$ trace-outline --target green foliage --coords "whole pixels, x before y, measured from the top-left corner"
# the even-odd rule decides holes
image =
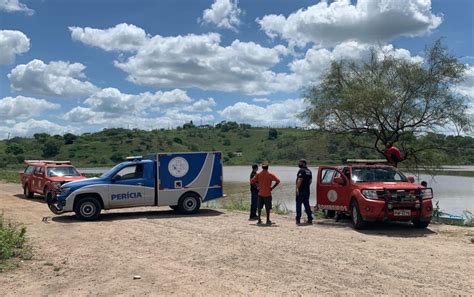
[[[44,144],[42,151],[43,152],[42,156],[47,158],[49,157],[53,157],[57,155],[59,153],[61,145],[56,141],[54,140],[47,140]]]
[[[21,225],[16,224],[8,221],[4,219],[3,212],[0,216],[0,271],[2,271],[9,267],[7,260],[11,258],[18,257],[24,259],[30,259],[31,255],[30,250],[26,244],[26,227]]]
[[[438,40],[432,47],[427,48],[423,63],[415,62],[373,49],[369,58],[364,61],[334,61],[328,71],[324,74],[320,83],[308,89],[304,97],[310,106],[301,116],[324,130],[346,134],[354,144],[373,150],[382,154],[389,143],[398,143],[409,162],[406,166],[431,163],[439,158],[431,154],[432,160],[422,159],[424,151],[437,150],[439,146],[416,141],[423,133],[443,131],[449,126],[455,127],[457,132],[468,131],[471,125],[467,112],[468,108],[467,99],[456,93],[455,86],[465,78],[466,65],[458,61]],[[361,135],[370,136],[372,142],[367,142]]]
[[[271,128],[270,130],[269,128],[268,135],[268,139],[270,140],[274,140],[278,138],[278,131],[275,129]]]
[[[118,129],[106,129],[100,132],[78,135],[72,144],[63,145],[63,139],[57,141],[51,136],[46,142],[52,141],[60,145],[57,155],[50,157],[59,160],[71,160],[77,167],[98,166],[108,167],[124,160],[124,156],[137,155],[145,155],[158,152],[195,151],[222,151],[224,163],[228,165],[246,165],[267,160],[276,165],[295,164],[295,160],[302,158],[307,159],[310,165],[333,164],[341,164],[343,159],[360,158],[379,158],[378,153],[372,149],[355,146],[351,143],[347,135],[318,130],[305,130],[294,128],[278,128],[278,138],[274,140],[268,140],[269,128],[244,128],[240,126],[225,132],[213,127],[202,128],[198,127],[179,130],[157,130],[149,131]],[[441,134],[429,133],[424,135],[414,135],[406,138],[407,143],[416,142],[425,146],[438,146],[440,150],[426,150],[419,153],[423,160],[430,160],[428,164],[436,163],[454,165],[467,165],[474,164],[474,138],[466,136],[448,136]],[[42,159],[46,143],[42,143],[33,138],[21,138],[14,141],[23,148],[24,153],[17,155],[5,153],[7,146],[12,140],[0,140],[0,168],[15,169],[23,168],[20,164],[23,159]],[[375,137],[368,135],[357,135],[360,141],[368,144],[373,143]],[[228,152],[239,152],[243,152],[242,156],[229,158]],[[242,137],[243,133],[247,133],[250,137]]]
[[[71,133],[66,133],[66,135],[65,133],[63,137],[64,141],[64,144],[69,145],[74,143],[74,142],[77,138],[77,136]]]
[[[7,148],[5,150],[6,153],[9,154],[18,155],[24,153],[24,149],[23,148],[19,143],[14,142],[10,142],[7,144]]]

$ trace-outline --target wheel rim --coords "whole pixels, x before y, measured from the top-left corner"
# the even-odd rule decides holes
[[[94,203],[88,202],[86,202],[81,205],[80,210],[81,215],[85,217],[90,217],[94,215],[96,211],[96,207]]]
[[[197,203],[195,198],[191,197],[187,198],[186,197],[184,201],[183,202],[183,206],[186,211],[193,211],[196,207]]]
[[[28,186],[26,186],[25,189],[25,196],[28,196],[26,197],[30,196],[30,192]]]
[[[356,225],[358,221],[358,217],[357,208],[355,204],[353,206],[352,215],[353,223]]]

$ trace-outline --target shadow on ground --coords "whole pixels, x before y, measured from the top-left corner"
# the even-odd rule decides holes
[[[205,217],[210,217],[222,215],[224,213],[213,209],[201,209],[197,214],[189,215],[181,214],[176,212],[172,210],[163,210],[124,212],[112,212],[102,213],[98,221],[114,221],[123,220],[146,219],[171,219],[182,218]],[[50,218],[53,222],[62,223],[83,223],[84,221],[79,220],[75,215],[71,213],[71,215],[64,215]]]
[[[22,194],[15,194],[13,196],[19,199],[27,201],[36,202],[46,204],[46,203],[43,196],[36,195],[35,194],[33,198],[27,198]]]
[[[423,237],[435,234],[438,234],[428,228],[424,229],[419,229],[414,227],[411,223],[407,222],[375,222],[373,223],[369,223],[365,229],[361,230],[354,230],[354,232],[357,232],[372,236],[376,236],[399,237],[404,238]],[[321,219],[316,222],[316,226],[321,226],[327,228],[352,228],[352,224],[350,220],[344,219],[337,222],[331,219]]]

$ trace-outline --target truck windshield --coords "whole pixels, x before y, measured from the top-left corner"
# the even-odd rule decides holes
[[[101,175],[100,177],[102,178],[106,178],[110,177],[117,172],[119,168],[123,167],[123,165],[124,164],[120,163],[118,164],[106,172]]]
[[[47,175],[51,177],[60,176],[80,176],[80,173],[73,167],[67,167],[64,166],[60,167],[48,167],[47,170]]]
[[[388,182],[407,181],[406,177],[402,173],[396,169],[392,167],[352,167],[352,181],[357,183],[364,182]]]

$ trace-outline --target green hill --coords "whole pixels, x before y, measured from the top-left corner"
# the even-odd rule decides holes
[[[0,168],[19,168],[25,159],[44,159],[71,160],[76,166],[83,167],[110,166],[119,162],[129,155],[146,155],[154,152],[223,151],[225,165],[246,165],[268,159],[272,164],[288,164],[295,165],[299,158],[306,158],[312,164],[338,164],[347,158],[381,158],[374,150],[352,147],[343,135],[329,133],[316,130],[306,130],[294,128],[273,129],[265,128],[254,128],[249,125],[230,122],[224,122],[212,127],[207,126],[197,127],[191,123],[174,130],[156,130],[150,131],[121,129],[121,128],[108,129],[95,133],[86,133],[77,136],[71,134],[51,136],[45,133],[35,134],[33,138],[16,138],[0,141]],[[474,164],[474,138],[449,136],[437,134],[429,134],[416,140],[435,144],[443,150],[429,152],[429,160],[437,160],[440,164],[463,165]],[[371,143],[369,138],[366,143]]]

